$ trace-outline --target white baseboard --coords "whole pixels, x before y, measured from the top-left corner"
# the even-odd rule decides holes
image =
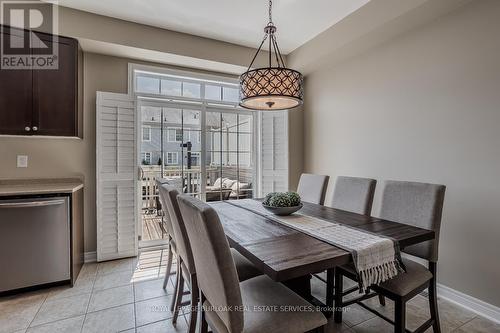
[[[85,263],[89,263],[96,262],[97,260],[96,250],[92,252],[85,252],[84,255],[84,261]]]
[[[437,289],[438,296],[449,301],[454,303],[475,313],[479,315],[495,322],[500,323],[500,308],[468,295],[453,289],[444,285],[438,284]]]

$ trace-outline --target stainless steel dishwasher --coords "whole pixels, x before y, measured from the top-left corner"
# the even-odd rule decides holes
[[[70,220],[69,197],[39,197],[37,198],[28,198],[0,200],[0,292],[3,292],[40,285],[70,280]]]

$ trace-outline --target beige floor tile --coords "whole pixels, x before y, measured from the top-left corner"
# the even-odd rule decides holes
[[[172,284],[168,283],[165,291],[163,288],[164,277],[159,279],[151,280],[152,281],[139,282],[134,285],[135,299],[136,302],[158,297],[165,296],[173,294],[174,290]]]
[[[440,319],[441,329],[443,333],[451,332],[461,326],[475,317],[476,315],[470,311],[445,300],[438,299],[438,308]],[[417,328],[430,317],[430,313],[428,299],[420,295],[418,295],[408,303],[407,316],[407,327],[412,330]]]
[[[135,324],[134,313],[134,305],[131,304],[121,306],[103,310],[87,314],[83,326],[82,332],[87,333],[95,333],[118,332],[134,328]]]
[[[4,333],[27,329],[34,318],[42,305],[48,293],[42,292],[44,293],[36,292],[38,293],[21,294],[16,296],[0,298],[0,333]]]
[[[336,324],[333,320],[333,318],[330,318],[325,329],[325,333],[350,333],[355,332],[345,324],[344,323],[340,324]]]
[[[36,326],[47,323],[60,320],[85,314],[88,304],[90,298],[90,294],[85,294],[83,295],[72,296],[59,299],[47,300],[42,306],[35,317],[31,325],[32,326]]]
[[[133,272],[125,271],[109,274],[97,276],[94,285],[94,291],[98,290],[102,290],[116,287],[128,285],[133,283]]]
[[[52,288],[49,293],[47,297],[48,300],[55,299],[72,296],[91,293],[93,286],[95,277],[90,277],[84,278],[78,278],[73,287],[68,285]]]
[[[25,332],[30,333],[55,333],[53,332],[62,333],[71,333],[80,332],[82,328],[83,323],[85,316],[81,314],[81,316],[74,317],[54,322],[38,326],[31,327]]]
[[[166,320],[157,322],[136,328],[136,333],[182,333],[187,332],[188,326],[185,320],[181,320],[184,318],[178,318],[175,328],[172,323],[171,319]]]
[[[169,308],[170,308],[171,296],[165,296],[135,303],[136,309],[136,322],[137,326],[141,326],[158,321],[168,319],[172,317],[172,313]]]
[[[468,322],[456,330],[455,332],[460,333],[500,333],[500,324],[481,317],[477,317],[472,320]]]
[[[98,265],[97,274],[98,276],[103,275],[120,272],[126,271],[131,272],[135,269],[135,266],[137,262],[137,258],[124,258],[126,259],[112,260],[113,261],[100,262]]]
[[[393,333],[394,329],[393,325],[378,317],[375,317],[371,319],[352,327],[353,331],[357,333]]]
[[[134,289],[133,285],[123,286],[114,288],[97,291],[94,292],[91,297],[88,309],[88,312],[92,312],[127,304],[134,302]]]
[[[98,263],[94,262],[95,263],[86,263],[83,265],[81,270],[78,276],[78,279],[82,279],[91,278],[96,276],[98,267]]]
[[[352,327],[372,318],[376,316],[375,315],[367,310],[356,304],[354,304],[349,306],[344,309],[343,318],[343,322],[347,324],[348,326]]]
[[[158,267],[153,267],[155,268],[151,268],[142,270],[136,270],[133,275],[133,282],[149,281],[161,278],[161,277],[165,275],[160,273],[160,268]]]

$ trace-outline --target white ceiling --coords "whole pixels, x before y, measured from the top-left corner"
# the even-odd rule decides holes
[[[258,47],[264,34],[263,29],[267,23],[268,17],[268,0],[113,0],[59,0],[60,5],[112,17],[186,33],[252,47]],[[277,37],[282,53],[287,54],[361,7],[371,0],[273,0],[273,20],[278,28]]]

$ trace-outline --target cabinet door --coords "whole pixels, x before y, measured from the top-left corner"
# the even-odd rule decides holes
[[[33,71],[33,96],[34,100],[33,107],[33,134],[38,135],[67,136],[76,136],[78,129],[77,92],[78,83],[77,78],[78,46],[75,40],[62,37],[58,37],[58,69],[42,69]],[[37,34],[44,43],[52,43],[52,36],[40,34]]]
[[[23,69],[6,69],[0,68],[0,134],[17,135],[22,135],[31,134],[32,120],[32,71]],[[12,36],[5,32],[4,39],[9,38],[19,38],[15,36]]]

